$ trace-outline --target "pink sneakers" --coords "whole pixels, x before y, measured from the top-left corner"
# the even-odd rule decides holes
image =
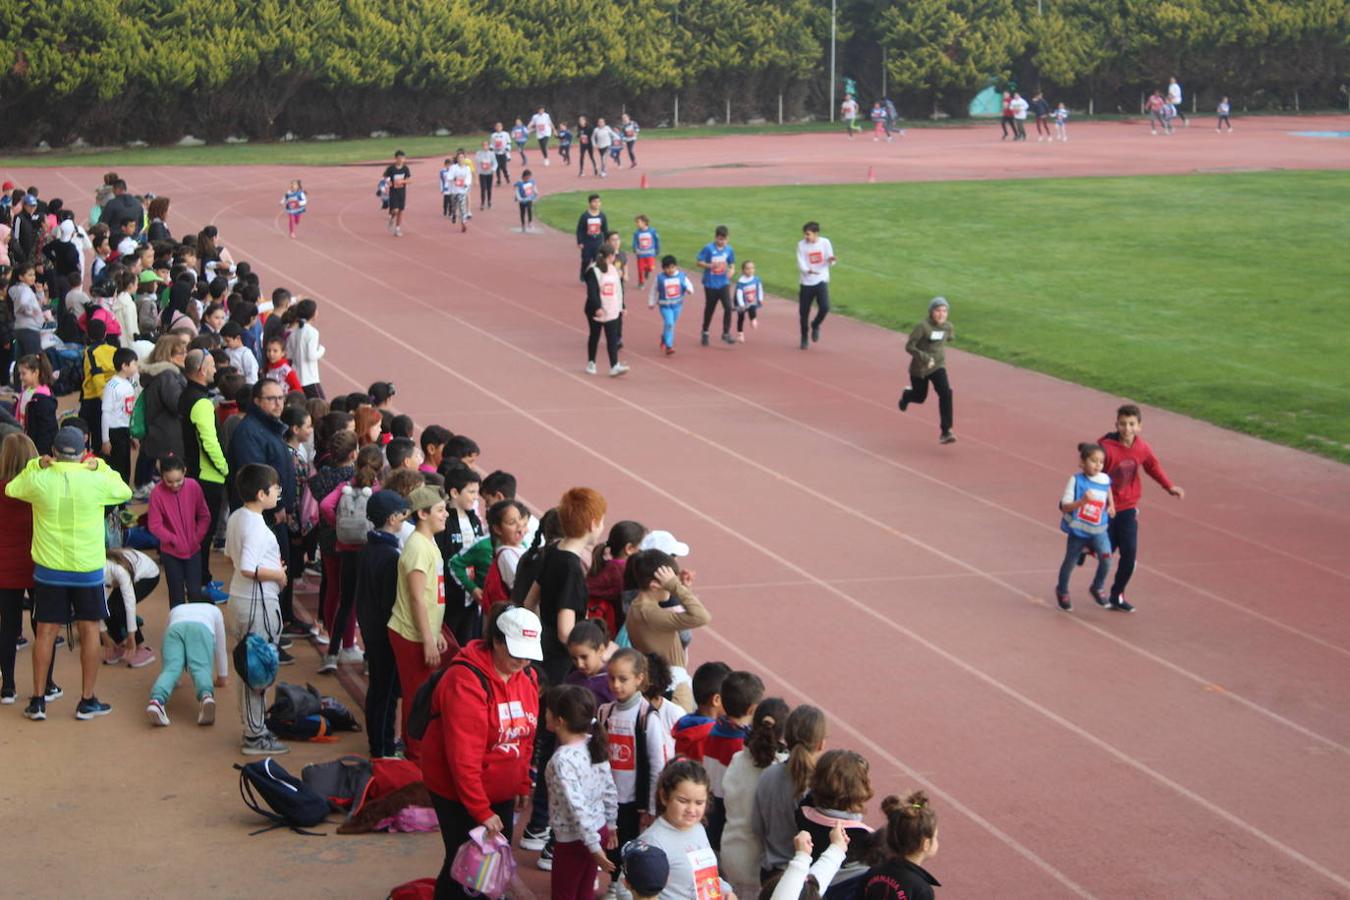
[[[147,645],[142,645],[132,654],[126,658],[127,665],[132,668],[139,668],[144,667],[156,661],[157,657],[151,648]]]

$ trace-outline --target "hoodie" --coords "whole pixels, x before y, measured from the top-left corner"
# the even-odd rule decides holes
[[[676,743],[676,755],[702,763],[705,753],[705,746],[715,723],[714,719],[695,712],[684,716],[676,724],[672,732]]]
[[[182,560],[190,559],[200,551],[202,542],[210,528],[211,515],[198,482],[189,476],[177,492],[171,490],[162,483],[155,486],[149,498],[148,521],[149,530],[160,541],[160,553]]]
[[[467,645],[444,672],[432,696],[432,717],[423,740],[421,758],[425,784],[433,793],[462,804],[474,820],[481,823],[494,814],[490,806],[532,793],[529,771],[537,728],[539,691],[532,668],[526,668],[503,683],[493,667],[492,652],[486,641],[476,640]],[[486,678],[486,691],[478,674]]]
[[[1117,513],[1137,507],[1142,494],[1142,485],[1139,474],[1141,468],[1165,489],[1171,491],[1174,486],[1148,444],[1140,437],[1136,436],[1132,444],[1127,447],[1121,440],[1118,432],[1112,432],[1104,436],[1100,442],[1106,457],[1103,471],[1110,477]]]

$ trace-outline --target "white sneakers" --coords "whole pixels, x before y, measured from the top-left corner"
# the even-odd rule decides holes
[[[597,369],[596,365],[594,361],[589,361],[586,366],[585,372],[590,375],[594,375],[597,373]]]
[[[359,664],[363,663],[365,658],[363,650],[359,647],[354,646],[341,649],[336,660],[341,664]]]
[[[198,722],[199,726],[208,726],[213,725],[215,720],[216,704],[213,695],[207,694],[201,699],[199,709]]]
[[[151,723],[158,726],[170,726],[170,721],[162,704],[157,700],[151,700],[146,709],[146,714]]]
[[[624,375],[629,371],[629,367],[620,362],[611,367],[609,374],[612,377],[616,377]]]

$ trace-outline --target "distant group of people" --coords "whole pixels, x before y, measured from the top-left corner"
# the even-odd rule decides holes
[[[1038,142],[1058,140],[1064,142],[1068,141],[1067,124],[1070,112],[1062,101],[1053,110],[1041,91],[1037,91],[1029,103],[1018,91],[1005,91],[1002,96],[1001,126],[1002,130],[1001,140],[1026,141],[1028,137],[1026,129],[1026,123],[1029,113],[1034,119]]]
[[[899,128],[899,114],[894,102],[888,97],[875,100],[867,116],[873,124],[873,141],[893,142],[895,135],[904,136],[904,130]],[[863,129],[857,124],[860,113],[859,104],[852,94],[846,93],[840,107],[841,117],[845,123],[847,136],[851,139]]]

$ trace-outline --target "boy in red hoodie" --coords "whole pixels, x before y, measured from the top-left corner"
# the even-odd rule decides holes
[[[510,840],[515,805],[531,794],[530,766],[538,724],[538,684],[528,662],[543,660],[539,617],[524,608],[498,604],[484,627],[485,639],[472,641],[454,658],[435,687],[431,705],[431,717],[421,745],[420,762],[446,850],[435,896],[456,898],[467,896],[450,875],[451,862],[472,828],[483,825],[489,838],[501,832]]]
[[[1138,543],[1138,505],[1142,492],[1142,483],[1139,474],[1141,467],[1170,494],[1179,499],[1184,498],[1184,490],[1171,482],[1151,448],[1139,435],[1142,429],[1142,415],[1138,405],[1126,404],[1118,408],[1116,422],[1117,431],[1106,434],[1099,442],[1105,451],[1106,458],[1104,471],[1110,477],[1116,513],[1110,521],[1108,533],[1113,547],[1119,551],[1120,559],[1108,599],[1094,593],[1094,598],[1100,606],[1124,612],[1134,612],[1134,606],[1125,600],[1124,593],[1135,569]]]
[[[702,763],[706,742],[718,717],[724,714],[721,695],[723,683],[732,670],[724,662],[712,661],[701,664],[693,674],[691,687],[697,710],[679,719],[672,730],[676,743],[675,750],[677,756]]]

